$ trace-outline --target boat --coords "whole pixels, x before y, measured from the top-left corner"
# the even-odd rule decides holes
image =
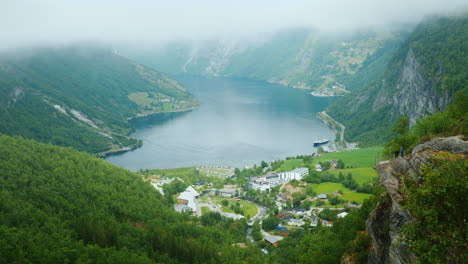
[[[324,144],[328,143],[330,141],[327,139],[319,139],[313,142],[314,146],[314,147]]]

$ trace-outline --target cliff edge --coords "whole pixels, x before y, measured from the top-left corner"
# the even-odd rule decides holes
[[[463,140],[462,136],[455,136],[446,138],[438,138],[416,146],[408,156],[390,161],[384,161],[379,163],[376,167],[381,182],[387,191],[381,195],[380,200],[376,208],[369,216],[366,222],[366,228],[371,240],[371,245],[369,251],[368,263],[374,264],[395,263],[399,264],[416,262],[417,256],[410,251],[402,236],[402,226],[414,219],[411,214],[402,204],[406,195],[402,192],[403,180],[408,177],[418,180],[421,176],[421,169],[424,164],[429,164],[432,162],[431,157],[436,153],[441,151],[456,154],[468,155],[468,142]]]

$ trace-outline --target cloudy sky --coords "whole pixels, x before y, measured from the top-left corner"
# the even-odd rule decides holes
[[[165,1],[157,0],[0,0],[0,48],[11,48],[39,44],[53,44],[80,41],[105,41],[159,42],[175,38],[204,38],[219,35],[249,35],[268,32],[291,27],[306,26],[317,27],[323,30],[348,30],[361,27],[379,27],[399,23],[416,22],[426,15],[437,13],[446,14],[466,9],[468,5],[466,0],[299,0],[231,0],[169,0]]]

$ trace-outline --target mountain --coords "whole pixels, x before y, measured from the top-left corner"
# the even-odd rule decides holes
[[[204,215],[201,219],[203,226],[199,224],[199,219],[174,212],[172,195],[164,197],[138,174],[122,169],[92,155],[67,148],[0,134],[0,263],[259,263],[258,259],[262,255],[259,249],[250,246],[244,249],[230,244],[246,241],[245,233],[247,226],[245,219],[236,221],[222,217],[218,214]]]
[[[404,35],[401,30],[375,32],[371,30],[352,33],[336,34],[325,33],[310,29],[291,29],[272,34],[268,34],[249,39],[223,38],[196,42],[180,41],[163,46],[141,50],[124,47],[118,50],[123,54],[135,60],[170,74],[179,74],[184,73],[200,75],[208,75],[238,77],[266,81],[294,87],[318,90],[333,90],[333,94],[343,94],[361,85],[366,80],[382,70],[388,57],[399,45]],[[365,70],[367,77],[353,78],[356,74]]]
[[[192,109],[198,106],[198,102],[178,83],[166,75],[112,53],[108,47],[88,45],[70,47],[42,48],[19,51],[7,54],[0,54],[0,127],[0,132],[9,135],[16,135],[64,146],[69,146],[96,154],[103,154],[115,151],[137,147],[141,142],[127,135],[134,130],[127,120],[138,115],[167,111],[175,111]]]
[[[455,97],[458,91],[468,93],[468,73],[466,69],[468,58],[468,15],[463,16],[450,18],[442,17],[432,17],[420,24],[391,58],[383,74],[366,85],[339,99],[327,109],[328,113],[346,126],[346,139],[350,141],[358,141],[363,146],[383,143],[389,139],[392,134],[392,128],[400,116],[407,117],[411,127],[415,124],[419,118],[437,112],[445,110]]]

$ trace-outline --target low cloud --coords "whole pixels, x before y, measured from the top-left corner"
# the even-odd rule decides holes
[[[178,38],[187,38],[192,39],[213,37],[218,35],[237,36],[267,33],[282,29],[294,27],[315,27],[325,31],[350,30],[363,27],[383,27],[396,24],[415,23],[430,14],[451,14],[467,8],[466,0],[396,0],[392,1],[372,0],[300,0],[294,1],[256,0],[238,0],[234,1],[210,0],[182,1],[184,0],[162,1],[141,0],[137,1],[123,0],[103,0],[99,1],[83,0],[5,0],[0,3],[0,28],[1,36],[0,49],[15,48],[34,45],[61,44],[80,41],[118,42],[122,41],[136,43],[157,43]]]

